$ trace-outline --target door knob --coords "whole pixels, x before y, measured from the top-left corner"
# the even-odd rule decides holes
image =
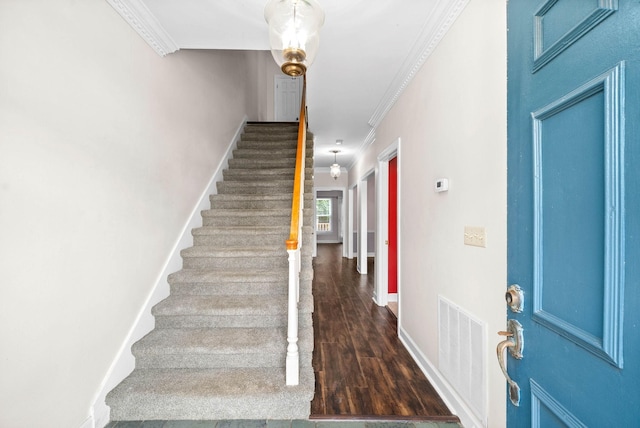
[[[510,400],[515,406],[519,406],[520,396],[520,389],[516,382],[511,379],[506,369],[505,354],[505,349],[508,349],[513,358],[520,359],[524,358],[522,353],[524,347],[523,330],[521,325],[518,321],[509,319],[507,326],[507,331],[501,331],[497,334],[508,337],[498,344],[496,351],[499,364],[502,371],[509,385],[509,392]]]

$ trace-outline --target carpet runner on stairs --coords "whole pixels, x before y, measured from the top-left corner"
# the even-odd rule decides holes
[[[285,367],[287,323],[288,261],[284,243],[288,237],[297,139],[297,124],[249,123],[246,127],[221,182],[217,183],[218,194],[210,196],[211,209],[202,212],[203,227],[193,229],[194,246],[182,251],[183,269],[169,276],[170,296],[153,307],[156,328],[131,347],[136,360],[136,369],[107,395],[106,401],[111,409],[111,420],[306,419],[309,415],[315,380],[311,364],[313,348],[312,245],[313,204],[312,183],[313,150],[312,136],[308,133],[305,186],[303,243],[299,315],[300,385],[285,386]]]

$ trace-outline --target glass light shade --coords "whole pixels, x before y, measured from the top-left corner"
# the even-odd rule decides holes
[[[339,164],[335,163],[330,166],[330,173],[331,177],[332,177],[337,180],[337,179],[341,174],[341,168]]]
[[[265,18],[269,26],[269,36],[271,52],[276,62],[285,74],[292,76],[299,76],[304,75],[316,56],[319,45],[319,30],[324,22],[324,13],[315,0],[270,0],[265,7]]]

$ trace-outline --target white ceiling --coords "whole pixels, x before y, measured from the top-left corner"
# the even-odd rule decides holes
[[[325,23],[320,32],[320,49],[315,61],[307,73],[308,106],[310,129],[316,136],[314,167],[327,167],[334,161],[330,150],[339,149],[338,162],[344,166],[350,166],[357,154],[375,138],[372,130],[377,125],[396,98],[460,12],[469,0],[317,0],[325,12]],[[164,54],[179,49],[209,49],[268,50],[268,29],[263,14],[267,0],[108,0],[159,53]],[[344,141],[341,147],[336,147],[335,141],[339,139]]]

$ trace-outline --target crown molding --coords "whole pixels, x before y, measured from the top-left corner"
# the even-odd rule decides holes
[[[374,128],[378,126],[411,81],[417,72],[435,49],[446,33],[464,9],[470,0],[441,0],[426,21],[421,32],[412,49],[405,60],[368,123]]]
[[[361,145],[356,149],[352,158],[352,162],[347,167],[349,170],[354,167],[357,162],[362,156],[368,148],[372,145],[376,138],[376,128],[371,128],[368,134]]]
[[[125,20],[131,26],[161,57],[179,50],[179,47],[160,24],[151,12],[141,0],[106,0]]]

